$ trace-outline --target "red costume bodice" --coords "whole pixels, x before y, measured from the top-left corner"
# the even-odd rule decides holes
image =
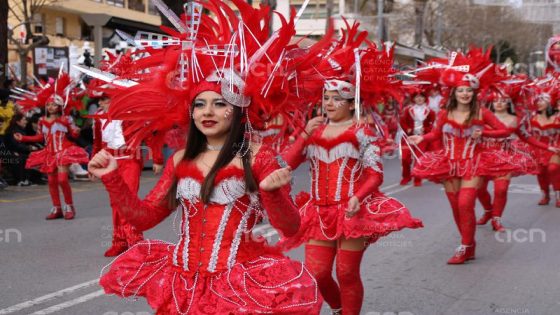
[[[460,124],[453,120],[448,118],[448,114],[447,110],[443,110],[439,113],[434,130],[424,136],[425,140],[430,141],[441,139],[443,143],[445,155],[451,160],[461,160],[472,159],[479,153],[480,149],[481,138],[475,139],[471,137],[476,130],[482,130],[482,137],[502,137],[508,134],[507,128],[488,110],[483,108],[481,111],[481,117],[477,119],[473,119],[470,124]],[[493,130],[487,130],[484,126],[489,125]],[[498,130],[499,133],[493,132]]]
[[[246,193],[245,188],[244,171],[235,166],[231,166],[220,170],[216,179],[213,193],[208,204],[203,204],[199,199],[201,186],[204,178],[199,169],[192,163],[183,163],[177,167],[176,177],[178,177],[177,198],[182,201],[180,209],[182,212],[180,240],[173,253],[173,264],[189,271],[213,272],[230,268],[235,264],[238,258],[245,261],[260,255],[262,251],[256,249],[261,248],[263,244],[262,240],[257,240],[252,237],[250,232],[254,226],[258,217],[263,216],[256,193]]]
[[[181,272],[189,274],[206,274],[223,271],[229,269],[238,262],[243,262],[267,253],[266,241],[260,238],[254,238],[251,232],[257,219],[265,213],[262,206],[266,209],[270,223],[283,234],[288,235],[294,234],[299,227],[299,215],[289,196],[289,187],[285,186],[273,192],[261,191],[250,193],[245,191],[244,171],[235,166],[229,166],[220,170],[215,179],[215,185],[208,204],[204,204],[199,198],[201,186],[204,178],[200,170],[191,162],[183,161],[175,169],[171,158],[160,180],[144,201],[140,201],[134,194],[127,193],[117,172],[110,173],[102,177],[112,199],[118,198],[128,221],[140,230],[146,230],[159,222],[171,212],[165,205],[165,197],[176,177],[177,180],[177,197],[181,205],[178,209],[181,219],[179,230],[180,239],[174,248],[170,263],[177,267]],[[279,167],[272,149],[263,146],[255,158],[253,170],[257,183]]]
[[[51,121],[47,121],[45,117],[43,117],[39,120],[37,134],[33,136],[23,136],[23,142],[36,142],[45,141],[45,149],[50,153],[58,153],[74,145],[74,143],[68,139],[68,135],[76,139],[79,135],[79,129],[75,126],[71,117],[69,116],[62,116]]]
[[[504,137],[483,137],[483,148],[497,150],[508,152],[514,151],[516,147],[514,144],[515,141],[521,140],[533,146],[544,150],[548,150],[548,145],[533,136],[529,130],[528,121],[520,117],[516,117],[512,124],[506,125],[509,130],[491,131],[486,132],[491,133],[495,136],[499,136],[500,134]]]
[[[378,138],[373,135],[369,127],[360,127],[353,125],[336,138],[330,139],[323,138],[322,134],[326,126],[319,128],[306,140],[300,137],[289,150],[283,153],[284,160],[294,169],[306,159],[311,163],[311,180],[310,195],[316,205],[336,205],[346,202],[355,194],[361,201],[379,187],[382,181],[382,167]]]
[[[549,124],[541,125],[537,119],[536,115],[530,119],[529,133],[539,141],[547,144],[554,147],[558,146],[560,137],[560,120],[557,116],[553,122]]]

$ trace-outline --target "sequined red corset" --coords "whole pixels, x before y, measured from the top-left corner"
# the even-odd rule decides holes
[[[39,142],[44,141],[47,151],[53,153],[57,153],[75,144],[68,139],[68,135],[77,138],[79,135],[79,129],[74,125],[71,117],[67,116],[62,116],[49,122],[44,117],[39,120],[37,134],[33,136],[23,136],[23,142]]]
[[[311,171],[310,176],[311,180],[310,195],[316,205],[337,205],[356,195],[361,200],[371,193],[382,181],[382,168],[378,138],[372,134],[370,128],[353,126],[337,137],[332,139],[321,138],[325,127],[320,128],[314,132],[308,140],[298,139],[290,149],[283,153],[284,158],[292,168],[296,168],[305,159],[310,162]]]
[[[424,140],[431,141],[441,137],[444,148],[445,155],[451,160],[464,160],[474,158],[480,151],[480,145],[482,138],[472,138],[473,133],[477,130],[482,130],[482,136],[492,137],[503,136],[501,133],[492,133],[492,131],[506,131],[507,129],[488,109],[481,109],[481,119],[474,119],[468,124],[461,124],[448,118],[448,112],[445,110],[440,111],[434,130],[430,133],[424,136]],[[487,130],[484,126],[489,125],[493,130]]]
[[[529,131],[532,136],[541,142],[549,145],[550,146],[557,147],[559,143],[560,135],[560,121],[556,118],[552,124],[541,125],[534,116],[530,121],[530,126]]]
[[[257,193],[248,194],[245,190],[244,172],[235,166],[226,167],[218,172],[213,192],[210,198],[210,202],[206,205],[199,200],[201,186],[204,178],[200,171],[192,163],[179,165],[177,169],[178,184],[177,189],[177,197],[181,202],[182,206],[177,210],[181,212],[180,238],[173,255],[173,264],[180,267],[186,271],[211,272],[222,271],[231,267],[239,260],[244,261],[263,254],[263,240],[254,238],[251,233],[257,218],[263,215]]]
[[[229,166],[222,169],[217,173],[209,203],[205,204],[199,200],[201,185],[204,179],[202,174],[192,162],[183,161],[175,169],[173,159],[169,159],[161,178],[154,188],[142,201],[136,195],[131,193],[117,171],[111,172],[101,177],[110,195],[111,200],[121,205],[120,210],[127,221],[142,231],[155,226],[171,213],[166,198],[173,184],[177,179],[177,197],[180,202],[176,218],[180,218],[180,223],[173,225],[180,238],[177,244],[173,249],[172,262],[181,272],[192,273],[212,273],[228,269],[237,262],[243,262],[271,251],[264,240],[252,236],[252,230],[258,217],[266,215],[271,225],[276,228],[281,235],[290,236],[296,233],[300,225],[299,214],[289,195],[289,186],[284,186],[273,191],[264,191],[260,189],[252,194],[245,191],[244,171],[235,166]],[[256,156],[252,169],[256,182],[260,182],[279,167],[276,155],[271,148],[262,146]]]

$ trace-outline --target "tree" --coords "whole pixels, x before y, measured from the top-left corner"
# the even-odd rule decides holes
[[[508,56],[517,61],[527,60],[531,51],[544,48],[547,38],[553,33],[550,25],[532,23],[524,20],[518,10],[509,6],[496,6],[476,5],[470,0],[427,0],[424,12],[422,44],[430,46],[440,45],[453,50],[458,49],[467,50],[471,44],[487,47],[493,45],[495,52],[495,61],[503,62]],[[391,27],[396,38],[404,44],[418,43],[417,25],[418,15],[413,6],[404,4],[394,9],[400,18],[393,21]],[[439,31],[441,42],[438,41],[438,30]]]
[[[414,43],[417,47],[422,45],[424,30],[424,15],[428,0],[415,0],[414,3],[414,7],[416,20],[415,27],[415,38]]]
[[[30,52],[36,47],[49,44],[49,38],[44,34],[34,35],[32,31],[33,17],[40,13],[42,9],[46,6],[54,4],[58,0],[18,0],[16,1],[11,1],[9,8],[10,14],[20,23],[17,25],[12,27],[7,30],[7,35],[9,42],[15,46],[20,60],[21,78],[21,82],[25,85],[27,82],[27,59]],[[19,26],[24,26],[25,30],[25,35],[24,39],[18,38],[18,34],[15,34],[15,29]]]

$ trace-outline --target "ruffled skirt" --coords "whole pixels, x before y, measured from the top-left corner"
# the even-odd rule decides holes
[[[537,161],[530,146],[524,142],[517,140],[510,143],[508,150],[494,149],[488,149],[481,152],[481,161],[478,173],[480,176],[499,177],[507,175],[518,176],[529,174],[538,174],[538,166]]]
[[[198,314],[212,315],[217,314],[257,314],[261,313],[280,314],[318,314],[322,303],[316,281],[302,263],[294,261],[280,255],[266,254],[248,261],[236,263],[230,270],[208,274],[186,272],[171,263],[175,244],[158,241],[145,240],[137,244],[115,259],[109,267],[109,271],[101,277],[100,282],[106,293],[127,297],[142,296],[159,315]]]
[[[89,162],[89,157],[87,153],[83,148],[76,146],[70,146],[56,153],[47,151],[46,148],[41,150],[32,152],[26,162],[26,168],[36,168],[43,173],[51,173],[56,171],[58,166],[67,166],[75,163],[84,164]]]
[[[347,202],[329,206],[316,205],[308,193],[302,192],[296,198],[296,204],[300,207],[301,225],[300,229],[294,236],[283,239],[276,245],[284,251],[295,248],[311,240],[321,240],[330,241],[342,238],[348,239],[365,238],[369,244],[374,243],[378,239],[391,233],[406,228],[419,228],[423,227],[421,220],[412,217],[408,209],[400,202],[379,192],[374,193],[364,199],[358,212],[351,218],[346,218]]]
[[[444,150],[437,150],[424,153],[415,164],[412,172],[412,176],[432,181],[437,183],[454,178],[472,179],[472,177],[479,176],[480,155],[475,155],[475,157],[471,159],[462,159],[452,160],[446,155]]]

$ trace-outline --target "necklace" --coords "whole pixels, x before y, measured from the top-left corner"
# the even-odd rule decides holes
[[[345,126],[350,125],[354,123],[353,119],[350,119],[345,121],[339,122],[335,122],[329,121],[328,125],[333,126]]]
[[[214,146],[209,144],[206,145],[207,150],[214,151],[221,151],[221,150],[223,147],[223,145],[218,146]]]

